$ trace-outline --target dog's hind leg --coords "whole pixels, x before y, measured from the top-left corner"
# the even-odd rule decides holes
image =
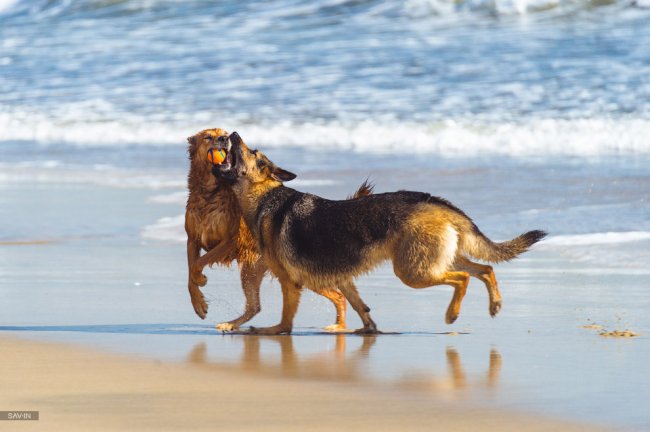
[[[454,289],[454,294],[446,312],[445,320],[447,324],[451,324],[458,318],[462,301],[465,296],[470,276],[468,272],[460,271],[450,271],[456,258],[458,233],[455,227],[441,219],[440,215],[434,214],[422,214],[413,219],[412,225],[408,227],[393,254],[393,268],[395,273],[402,282],[412,288],[425,288],[437,285],[451,285]]]
[[[241,282],[246,301],[245,310],[243,314],[239,317],[230,321],[217,324],[216,329],[224,332],[236,330],[243,324],[249,321],[261,311],[260,294],[260,287],[262,280],[266,274],[267,268],[261,256],[258,260],[252,263],[247,262],[241,263],[240,276]]]
[[[330,325],[324,328],[325,331],[332,332],[343,331],[347,329],[346,322],[346,299],[344,295],[338,290],[334,289],[327,289],[325,290],[318,291],[318,293],[330,300],[334,305],[336,309],[336,319],[335,324]]]
[[[462,256],[458,256],[454,264],[454,269],[468,272],[472,276],[482,281],[485,285],[487,289],[489,297],[489,312],[492,317],[495,317],[502,307],[502,299],[498,288],[498,284],[492,267],[488,265],[484,265],[473,262]]]
[[[374,334],[379,333],[376,326],[369,313],[370,309],[363,301],[360,296],[354,283],[350,281],[350,282],[340,284],[339,288],[352,307],[358,314],[363,324],[363,328],[356,330],[355,333],[360,334]]]
[[[250,332],[254,334],[267,335],[290,334],[293,326],[293,322],[299,303],[302,291],[302,287],[299,285],[290,281],[284,280],[280,280],[283,297],[283,305],[282,318],[280,323],[274,326],[265,328],[257,328],[251,327]]]
[[[462,302],[466,292],[470,277],[469,273],[460,271],[448,271],[439,276],[433,275],[412,274],[408,272],[409,268],[405,271],[394,264],[395,273],[402,282],[412,288],[425,288],[437,285],[451,285],[454,289],[454,294],[446,312],[445,321],[448,324],[455,322],[459,315]]]
[[[456,321],[459,315],[462,301],[466,293],[467,287],[469,283],[469,274],[465,272],[448,272],[443,276],[445,277],[444,284],[451,285],[454,289],[454,294],[447,310],[445,320],[447,324],[451,324]]]

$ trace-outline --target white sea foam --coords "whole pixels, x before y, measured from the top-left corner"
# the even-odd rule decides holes
[[[17,2],[18,4],[18,0],[0,0],[0,14],[7,13],[5,12],[11,11],[11,10]]]
[[[155,195],[148,198],[148,202],[162,204],[182,204],[186,203],[188,195],[187,191],[172,192],[174,193]]]
[[[608,232],[574,235],[555,236],[541,242],[536,248],[552,252],[559,255],[565,260],[583,265],[578,271],[582,273],[614,274],[622,270],[627,274],[647,274],[650,257],[650,250],[647,245],[650,238],[650,232],[644,231],[629,231],[627,232]]]
[[[105,165],[73,166],[64,165],[58,161],[43,161],[41,162],[24,162],[12,165],[13,164],[0,163],[0,184],[30,183],[69,184],[83,184],[108,186],[122,188],[142,188],[155,190],[170,188],[179,189],[187,187],[185,174],[180,171],[169,173],[134,171],[116,168]]]
[[[425,18],[433,16],[437,16],[452,15],[460,11],[475,12],[490,12],[496,15],[522,15],[541,10],[554,8],[570,2],[558,0],[494,0],[490,1],[472,0],[451,1],[441,0],[409,0],[404,3],[404,11],[407,16],[414,18]]]
[[[507,155],[513,157],[573,156],[588,157],[618,154],[650,155],[650,120],[637,118],[621,119],[600,118],[568,120],[560,119],[531,119],[520,123],[508,122],[488,122],[469,119],[451,120],[432,123],[363,121],[355,123],[341,121],[300,123],[288,121],[268,123],[250,123],[222,120],[217,124],[205,113],[186,118],[155,122],[145,118],[125,116],[122,121],[82,121],[70,122],[68,118],[53,119],[47,116],[0,114],[0,141],[27,140],[45,143],[69,143],[83,147],[108,147],[132,145],[148,146],[165,144],[184,146],[187,137],[206,127],[223,127],[231,131],[237,130],[251,146],[292,147],[324,151],[349,151],[367,154],[382,154],[403,153],[406,142],[410,154],[433,154],[452,157],[463,156]]]
[[[142,239],[166,242],[182,243],[186,241],[187,237],[184,228],[184,215],[179,215],[174,217],[164,217],[160,219],[153,224],[144,227],[141,233]]]
[[[564,247],[602,245],[614,245],[618,244],[650,240],[650,232],[642,231],[632,231],[630,232],[614,232],[596,233],[576,235],[571,235],[553,236],[543,241],[539,246],[550,247],[560,246]]]

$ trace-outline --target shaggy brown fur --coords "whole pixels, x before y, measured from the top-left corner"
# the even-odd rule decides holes
[[[192,304],[197,315],[204,320],[208,310],[208,305],[200,288],[208,282],[202,271],[205,266],[214,264],[229,265],[235,260],[239,264],[242,287],[246,300],[245,311],[240,317],[217,325],[218,329],[224,331],[234,330],[255,316],[261,309],[259,295],[260,285],[267,268],[256,248],[256,244],[244,222],[238,202],[229,182],[214,175],[212,163],[206,158],[209,148],[225,148],[228,136],[227,131],[216,128],[204,130],[188,138],[190,166],[188,181],[189,194],[186,207],[185,228],[187,235],[187,253],[189,274],[188,287]],[[336,288],[318,291],[333,303],[336,309],[336,324],[325,328],[331,331],[346,329],[345,318],[346,303],[343,296]],[[372,187],[365,182],[356,193],[356,197],[371,194]],[[206,250],[205,254],[201,256],[201,250]]]
[[[446,313],[446,323],[456,321],[471,276],[478,278],[486,285],[490,299],[489,312],[493,317],[501,309],[501,298],[492,267],[472,262],[468,257],[494,262],[509,261],[522,253],[547,234],[542,231],[529,231],[507,242],[496,243],[487,238],[464,212],[446,200],[425,193],[404,191],[372,195],[352,200],[332,201],[284,187],[282,183],[295,178],[294,174],[278,167],[260,152],[248,148],[236,132],[230,135],[232,164],[221,168],[222,175],[234,179],[233,190],[237,196],[243,216],[269,268],[279,279],[283,295],[282,321],[276,326],[256,330],[262,334],[290,333],[303,287],[318,291],[331,286],[337,286],[359,315],[365,326],[357,332],[374,333],[378,331],[353,282],[354,278],[371,270],[383,261],[391,260],[396,276],[410,288],[424,288],[442,284],[454,287],[454,294]]]

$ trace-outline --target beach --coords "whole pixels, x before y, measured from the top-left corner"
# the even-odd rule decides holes
[[[281,379],[203,364],[200,358],[190,358],[182,365],[133,359],[50,343],[21,341],[3,336],[0,342],[3,354],[2,406],[39,408],[39,421],[21,421],[13,426],[21,430],[50,430],[91,431],[114,430],[231,430],[236,431],[259,430],[329,430],[339,428],[365,431],[426,430],[441,428],[448,430],[465,430],[479,424],[486,431],[597,430],[583,425],[551,421],[542,418],[471,407],[454,407],[443,401],[410,395],[405,397],[399,392],[379,392],[330,384]]]
[[[187,0],[0,0],[0,410],[40,410],[40,421],[19,423],[20,428],[65,430],[186,429],[364,429],[539,430],[650,430],[647,401],[650,397],[648,289],[650,282],[650,54],[648,1],[517,0],[293,1],[254,2]],[[453,290],[445,286],[416,290],[403,286],[387,262],[355,281],[382,334],[372,337],[324,332],[336,317],[330,302],[308,291],[303,295],[291,337],[247,336],[247,329],[277,324],[282,308],[278,281],[267,276],[261,286],[262,311],[236,334],[221,334],[214,326],[242,314],[244,303],[237,266],[206,269],[209,310],[205,321],[195,316],[188,294],[184,217],[188,168],[187,137],[213,126],[238,132],[249,146],[262,150],[275,164],[299,175],[285,186],[331,199],[343,199],[369,179],[378,193],[412,189],[445,198],[464,211],[493,241],[504,241],[536,228],[549,236],[513,262],[494,264],[504,307],[494,319],[488,314],[488,295],[482,282],[471,281],[457,322],[446,326],[443,318]],[[354,311],[347,310],[351,330],[361,325]],[[0,431],[16,425],[0,421]]]

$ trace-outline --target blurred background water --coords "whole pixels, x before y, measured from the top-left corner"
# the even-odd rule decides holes
[[[81,147],[180,144],[188,134],[212,124],[240,130],[244,137],[261,145],[378,153],[405,152],[451,156],[482,156],[489,154],[530,157],[567,156],[591,157],[650,153],[650,3],[644,0],[413,0],[398,2],[384,0],[250,1],[166,0],[0,0],[0,146],[14,141],[65,144]]]

